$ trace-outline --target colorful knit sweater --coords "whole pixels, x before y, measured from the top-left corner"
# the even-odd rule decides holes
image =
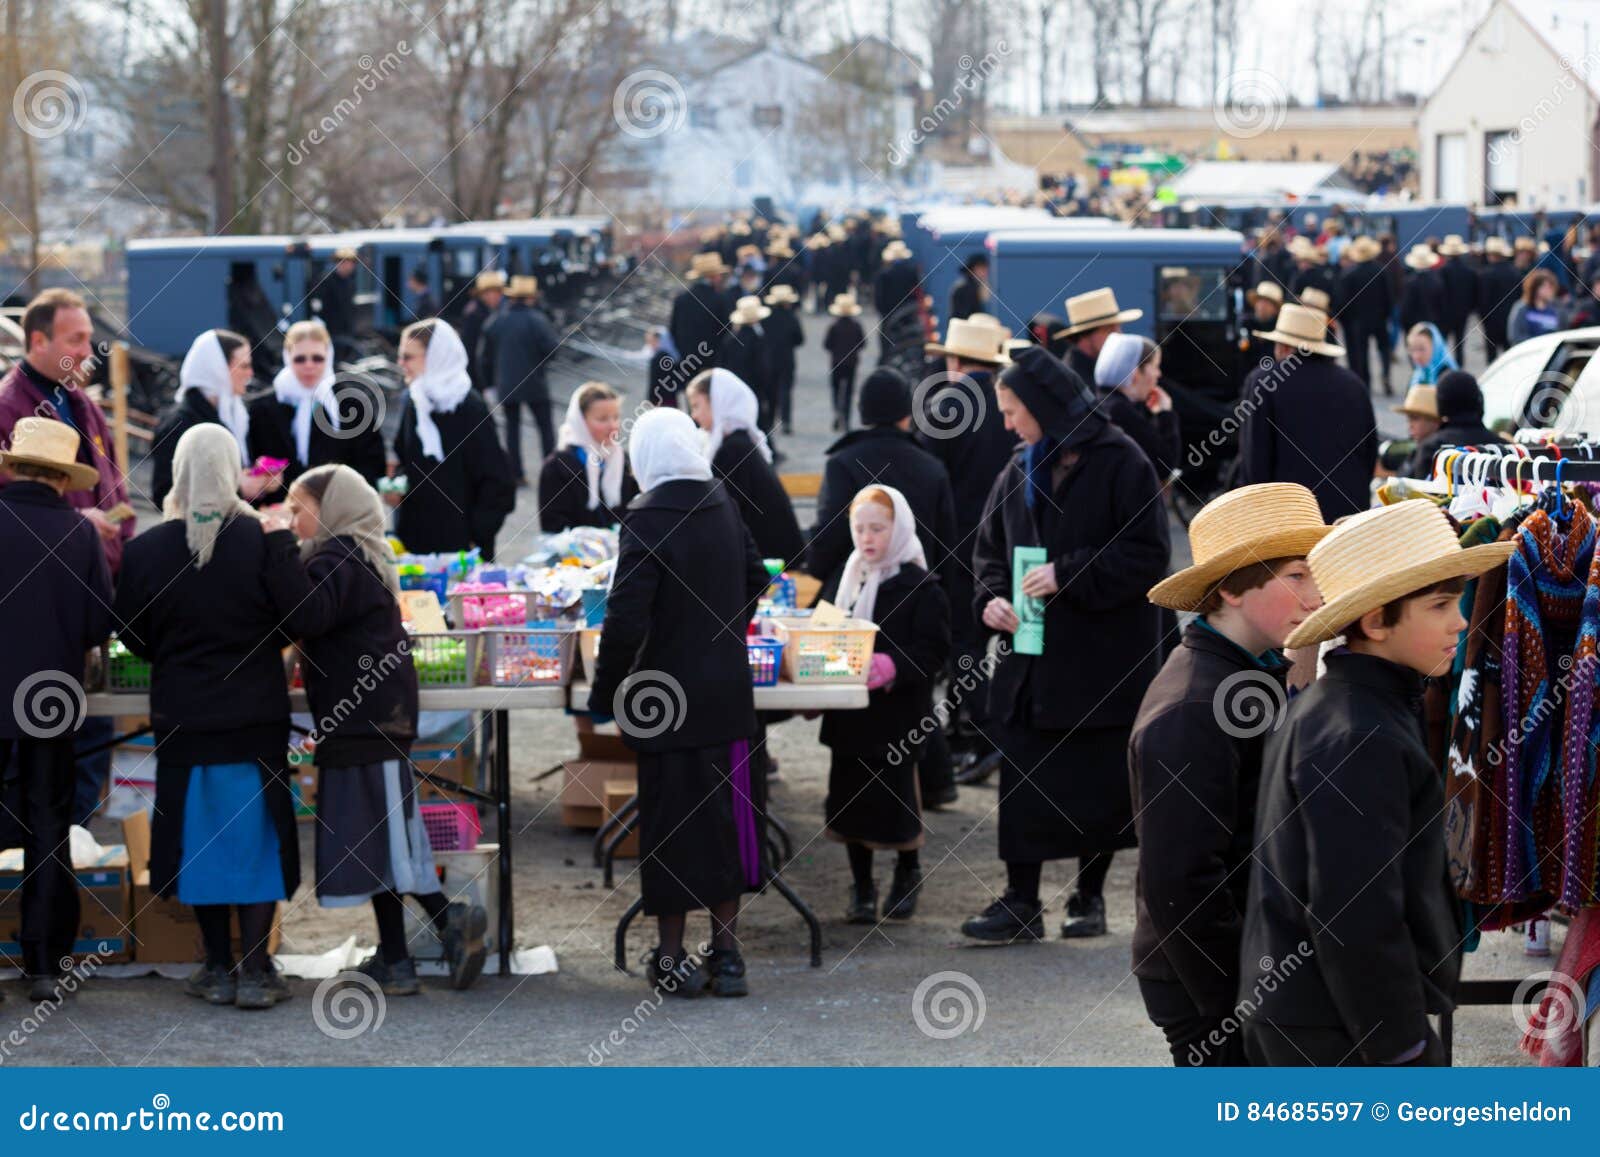
[[[1600,711],[1595,708],[1600,693],[1600,587],[1600,549],[1594,550],[1584,594],[1577,643],[1570,662],[1572,692],[1564,736],[1560,772],[1560,796],[1562,843],[1559,906],[1570,913],[1600,902],[1600,884],[1597,880],[1597,841],[1600,837],[1600,822],[1596,822],[1600,801],[1596,792],[1596,743],[1600,741]]]

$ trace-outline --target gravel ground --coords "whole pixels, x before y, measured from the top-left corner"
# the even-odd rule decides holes
[[[928,816],[927,883],[920,913],[907,925],[853,928],[841,920],[849,874],[843,850],[819,835],[828,764],[813,721],[790,720],[770,732],[783,772],[772,788],[773,809],[793,834],[797,854],[784,875],[817,912],[824,925],[823,967],[809,968],[804,926],[782,898],[770,892],[748,901],[740,927],[753,995],[743,1000],[674,1001],[657,1009],[639,975],[638,957],[654,940],[648,921],[636,923],[629,943],[630,976],[611,968],[611,943],[616,921],[637,893],[630,861],[620,861],[615,889],[607,890],[589,860],[590,837],[559,825],[559,776],[539,780],[540,773],[578,749],[570,720],[552,711],[512,716],[517,944],[552,946],[560,964],[556,974],[483,978],[470,993],[454,993],[433,982],[419,998],[388,1001],[372,1029],[342,1040],[318,1028],[329,1012],[310,981],[292,981],[296,999],[267,1014],[212,1008],[184,996],[177,982],[154,978],[95,981],[2,1060],[14,1064],[214,1065],[665,1064],[1162,1065],[1168,1060],[1162,1037],[1147,1021],[1129,967],[1134,855],[1119,854],[1107,885],[1111,933],[1099,940],[994,948],[963,944],[957,926],[1003,887],[1003,871],[994,854],[996,793],[992,786],[963,789],[957,806]],[[808,317],[796,435],[784,441],[789,470],[816,470],[830,440],[819,352],[822,324]],[[352,935],[371,945],[375,933],[367,910],[322,910],[304,886],[288,905],[284,951],[324,952]],[[1516,1022],[1507,1007],[1464,1009],[1456,1024],[1457,1063],[1519,1065]],[[1519,976],[1549,965],[1525,959],[1514,934],[1490,936],[1468,962],[1468,976]],[[1046,866],[1047,925],[1058,924],[1072,869],[1065,863]],[[531,535],[533,493],[524,490],[504,554],[513,558]],[[0,1029],[20,1025],[27,1010],[19,986],[7,984]],[[1379,422],[1392,434],[1400,424],[1383,403]],[[303,864],[311,863],[310,825],[302,824]],[[1176,565],[1185,561],[1181,529],[1175,526]]]

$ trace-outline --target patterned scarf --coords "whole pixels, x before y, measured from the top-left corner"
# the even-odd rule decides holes
[[[1597,892],[1597,841],[1596,754],[1594,744],[1600,740],[1600,712],[1595,711],[1600,675],[1600,564],[1600,551],[1594,552],[1583,597],[1578,637],[1570,664],[1570,685],[1577,690],[1571,697],[1563,742],[1560,787],[1562,845],[1559,905],[1569,913],[1600,902]]]

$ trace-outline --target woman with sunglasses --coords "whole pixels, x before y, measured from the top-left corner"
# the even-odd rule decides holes
[[[300,321],[290,327],[283,342],[285,367],[274,378],[272,394],[264,394],[249,403],[249,442],[252,461],[265,457],[287,461],[281,491],[266,496],[267,502],[281,499],[298,476],[310,468],[327,464],[348,464],[372,484],[385,473],[385,449],[382,436],[383,402],[373,385],[354,375],[336,378],[331,337],[321,321]]]

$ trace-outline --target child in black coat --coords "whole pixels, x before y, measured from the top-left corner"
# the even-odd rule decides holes
[[[936,576],[930,575],[908,503],[899,490],[873,484],[862,489],[851,503],[850,520],[855,548],[830,592],[838,606],[853,617],[875,622],[879,625],[867,678],[872,702],[867,710],[826,712],[820,740],[833,750],[826,807],[827,837],[846,844],[853,880],[847,913],[849,923],[872,924],[879,918],[872,864],[874,850],[895,850],[899,856],[882,918],[909,919],[914,913],[922,876],[918,852],[923,842],[917,766],[931,713],[931,686],[948,658],[951,644],[949,601]]]

